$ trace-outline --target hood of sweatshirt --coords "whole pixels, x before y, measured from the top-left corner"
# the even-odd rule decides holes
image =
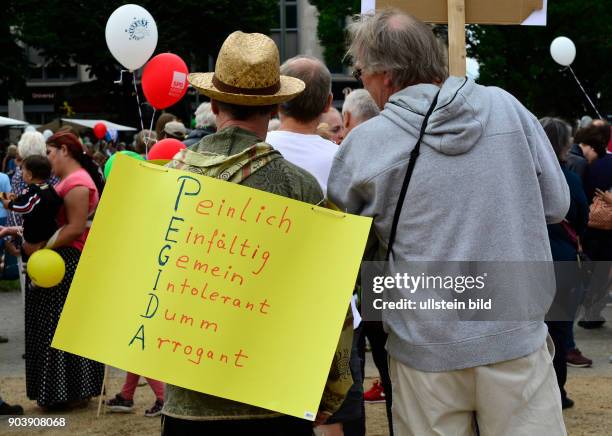
[[[441,88],[432,84],[420,84],[406,88],[392,95],[381,114],[413,136],[418,137],[422,122],[437,92],[440,92],[436,108],[430,117],[422,143],[442,154],[449,155],[459,155],[468,152],[478,141],[485,129],[491,105],[489,101],[490,96],[468,78],[451,77],[444,82]]]

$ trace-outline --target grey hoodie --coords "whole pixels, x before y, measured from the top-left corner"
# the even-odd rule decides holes
[[[377,261],[384,258],[394,212],[410,154],[418,137],[419,128],[436,92],[440,89],[438,103],[429,121],[401,213],[391,263],[421,261],[552,261],[546,224],[561,222],[569,207],[569,189],[554,152],[538,120],[511,95],[499,88],[480,86],[465,78],[451,77],[439,88],[430,84],[411,86],[393,95],[380,114],[354,129],[343,142],[335,158],[328,184],[329,199],[347,212],[373,217],[373,239],[378,244]],[[389,335],[386,349],[394,359],[422,371],[447,371],[489,364],[519,358],[535,351],[544,344],[547,333],[543,309],[535,321],[453,321],[414,322],[410,311],[384,311],[383,320]]]

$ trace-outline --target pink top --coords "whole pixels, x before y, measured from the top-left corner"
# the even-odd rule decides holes
[[[63,198],[67,195],[69,191],[78,186],[86,186],[89,190],[89,214],[91,215],[96,209],[99,199],[99,195],[95,184],[90,176],[85,169],[82,168],[69,175],[55,186],[55,189],[60,197]],[[70,244],[70,246],[82,251],[90,228],[88,226],[81,235]],[[64,226],[67,222],[66,210],[64,206],[62,206],[59,212],[57,220],[60,227]]]

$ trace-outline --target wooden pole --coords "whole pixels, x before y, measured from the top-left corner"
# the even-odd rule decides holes
[[[466,75],[466,50],[465,27],[465,0],[448,0],[448,29],[449,51],[449,75],[462,77]]]
[[[105,364],[104,371],[104,375],[103,382],[98,402],[97,417],[98,418],[99,418],[102,408],[102,404],[106,396],[105,394],[105,390],[107,387],[108,378],[109,372],[109,367]],[[105,414],[106,410],[104,407],[104,412]]]

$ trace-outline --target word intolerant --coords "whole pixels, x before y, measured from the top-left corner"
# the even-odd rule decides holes
[[[201,302],[205,301],[228,307],[232,307],[236,309],[241,309],[263,315],[267,315],[270,305],[266,297],[257,301],[252,301],[235,295],[231,295],[217,289],[209,289],[209,282],[204,282],[202,286],[194,285],[190,282],[187,277],[179,284],[169,280],[166,289],[167,292],[179,295],[185,295],[199,298]]]

